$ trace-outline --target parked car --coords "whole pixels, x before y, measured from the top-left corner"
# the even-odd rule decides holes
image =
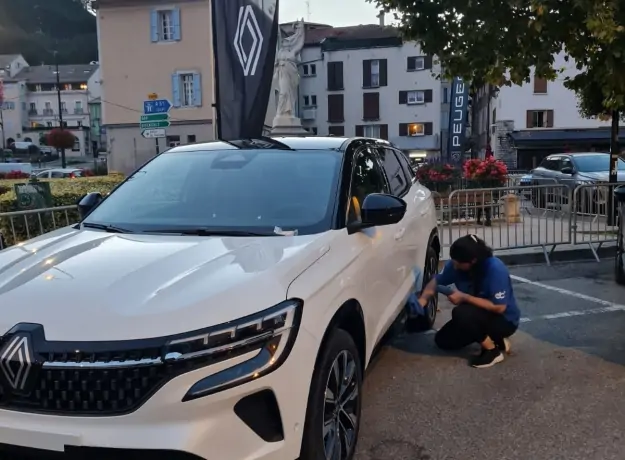
[[[606,153],[591,153],[554,154],[545,158],[538,167],[532,171],[532,182],[537,185],[555,185],[549,190],[533,189],[532,199],[534,206],[545,207],[547,203],[554,200],[565,205],[568,201],[569,190],[581,185],[609,181],[610,155]],[[595,188],[586,188],[580,195],[578,204],[589,210],[605,205],[609,191]],[[618,159],[618,181],[625,181],[625,161]],[[569,188],[556,187],[556,185],[565,185]]]
[[[56,168],[52,169],[46,169],[35,174],[38,179],[63,178],[76,178],[83,177],[83,170],[75,168]]]
[[[434,202],[429,191],[418,183],[404,155],[384,141],[363,138],[311,137],[204,143],[175,147],[149,161],[106,197],[91,192],[80,201],[81,222],[0,252],[0,292],[2,336],[0,347],[0,432],[6,433],[2,442],[18,444],[34,457],[61,450],[89,456],[182,459],[352,459],[359,433],[363,376],[378,343],[404,313],[408,297],[422,282],[437,273],[440,247]],[[430,328],[435,318],[438,302],[434,298],[421,318],[421,327]],[[0,443],[0,454],[13,448]]]

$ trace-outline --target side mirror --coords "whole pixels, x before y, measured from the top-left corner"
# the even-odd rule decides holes
[[[85,218],[103,199],[102,195],[97,192],[92,192],[87,194],[80,199],[77,204],[81,220]]]
[[[574,173],[574,169],[571,167],[565,167],[561,169],[561,173],[569,175],[573,175]]]
[[[352,234],[362,229],[378,226],[392,225],[401,221],[406,213],[407,205],[405,201],[395,196],[386,194],[373,193],[366,196],[361,208],[361,221],[348,226],[348,234]]]

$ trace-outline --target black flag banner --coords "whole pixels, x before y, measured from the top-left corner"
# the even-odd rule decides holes
[[[278,37],[278,0],[212,0],[212,21],[213,33],[215,100],[217,120],[217,134],[220,139],[229,140],[245,138],[259,138],[262,134],[269,100],[271,93],[274,66]]]

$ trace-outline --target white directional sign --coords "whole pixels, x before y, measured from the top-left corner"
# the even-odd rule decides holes
[[[166,130],[163,128],[156,128],[152,129],[146,129],[142,130],[142,136],[147,139],[152,139],[165,138],[166,136]]]

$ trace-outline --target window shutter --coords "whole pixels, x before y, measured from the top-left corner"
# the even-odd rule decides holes
[[[432,56],[424,56],[424,68],[425,70],[430,69],[432,69],[433,64],[433,60]]]
[[[416,57],[407,57],[407,70],[410,71],[414,71],[416,67]]]
[[[407,104],[407,97],[408,91],[399,91],[399,103],[400,105],[404,104]]]
[[[343,62],[342,61],[338,61],[336,65],[336,85],[337,85],[336,89],[339,90],[343,90],[344,88],[343,66]]]
[[[379,62],[379,70],[380,74],[379,79],[379,83],[381,87],[385,87],[388,86],[388,70],[387,59],[381,59]]]
[[[433,123],[431,122],[427,122],[423,124],[424,126],[424,135],[433,135]]]
[[[150,19],[151,23],[151,42],[156,42],[159,40],[158,19],[158,11],[156,10],[152,10]]]
[[[356,125],[355,130],[355,136],[359,137],[363,137],[364,135],[364,126],[362,125]]]
[[[173,36],[174,40],[179,41],[181,40],[181,30],[180,9],[177,7],[172,10],[173,33]]]
[[[336,136],[344,136],[344,126],[330,126],[328,131],[329,133],[330,134]]]
[[[547,113],[547,128],[553,128],[554,126],[554,111],[552,110],[548,110]]]
[[[548,84],[547,79],[534,76],[534,91],[532,91],[536,94],[547,94],[547,88]]]
[[[371,86],[371,60],[364,60],[362,61],[363,73],[363,82],[362,84],[363,88],[370,88]]]
[[[424,101],[425,103],[429,103],[433,102],[433,91],[431,90],[425,90],[424,93]]]
[[[400,123],[399,126],[399,136],[407,136],[408,134],[408,124],[406,123]]]
[[[526,113],[526,128],[533,128],[533,111],[529,110],[527,110]]]
[[[379,93],[375,92],[376,93],[363,93],[363,120],[380,120],[379,99]]]
[[[328,94],[328,121],[332,123],[336,123],[343,122],[344,120],[343,94]]]
[[[380,137],[385,140],[388,140],[388,126],[387,124],[383,124],[381,125],[380,126]]]
[[[180,77],[177,73],[173,73],[175,74],[172,74],[172,98],[173,106],[176,107],[181,107],[180,81]]]
[[[201,78],[201,74],[197,73],[196,72],[193,76],[193,84],[194,104],[195,106],[200,107],[202,106],[202,91]]]

